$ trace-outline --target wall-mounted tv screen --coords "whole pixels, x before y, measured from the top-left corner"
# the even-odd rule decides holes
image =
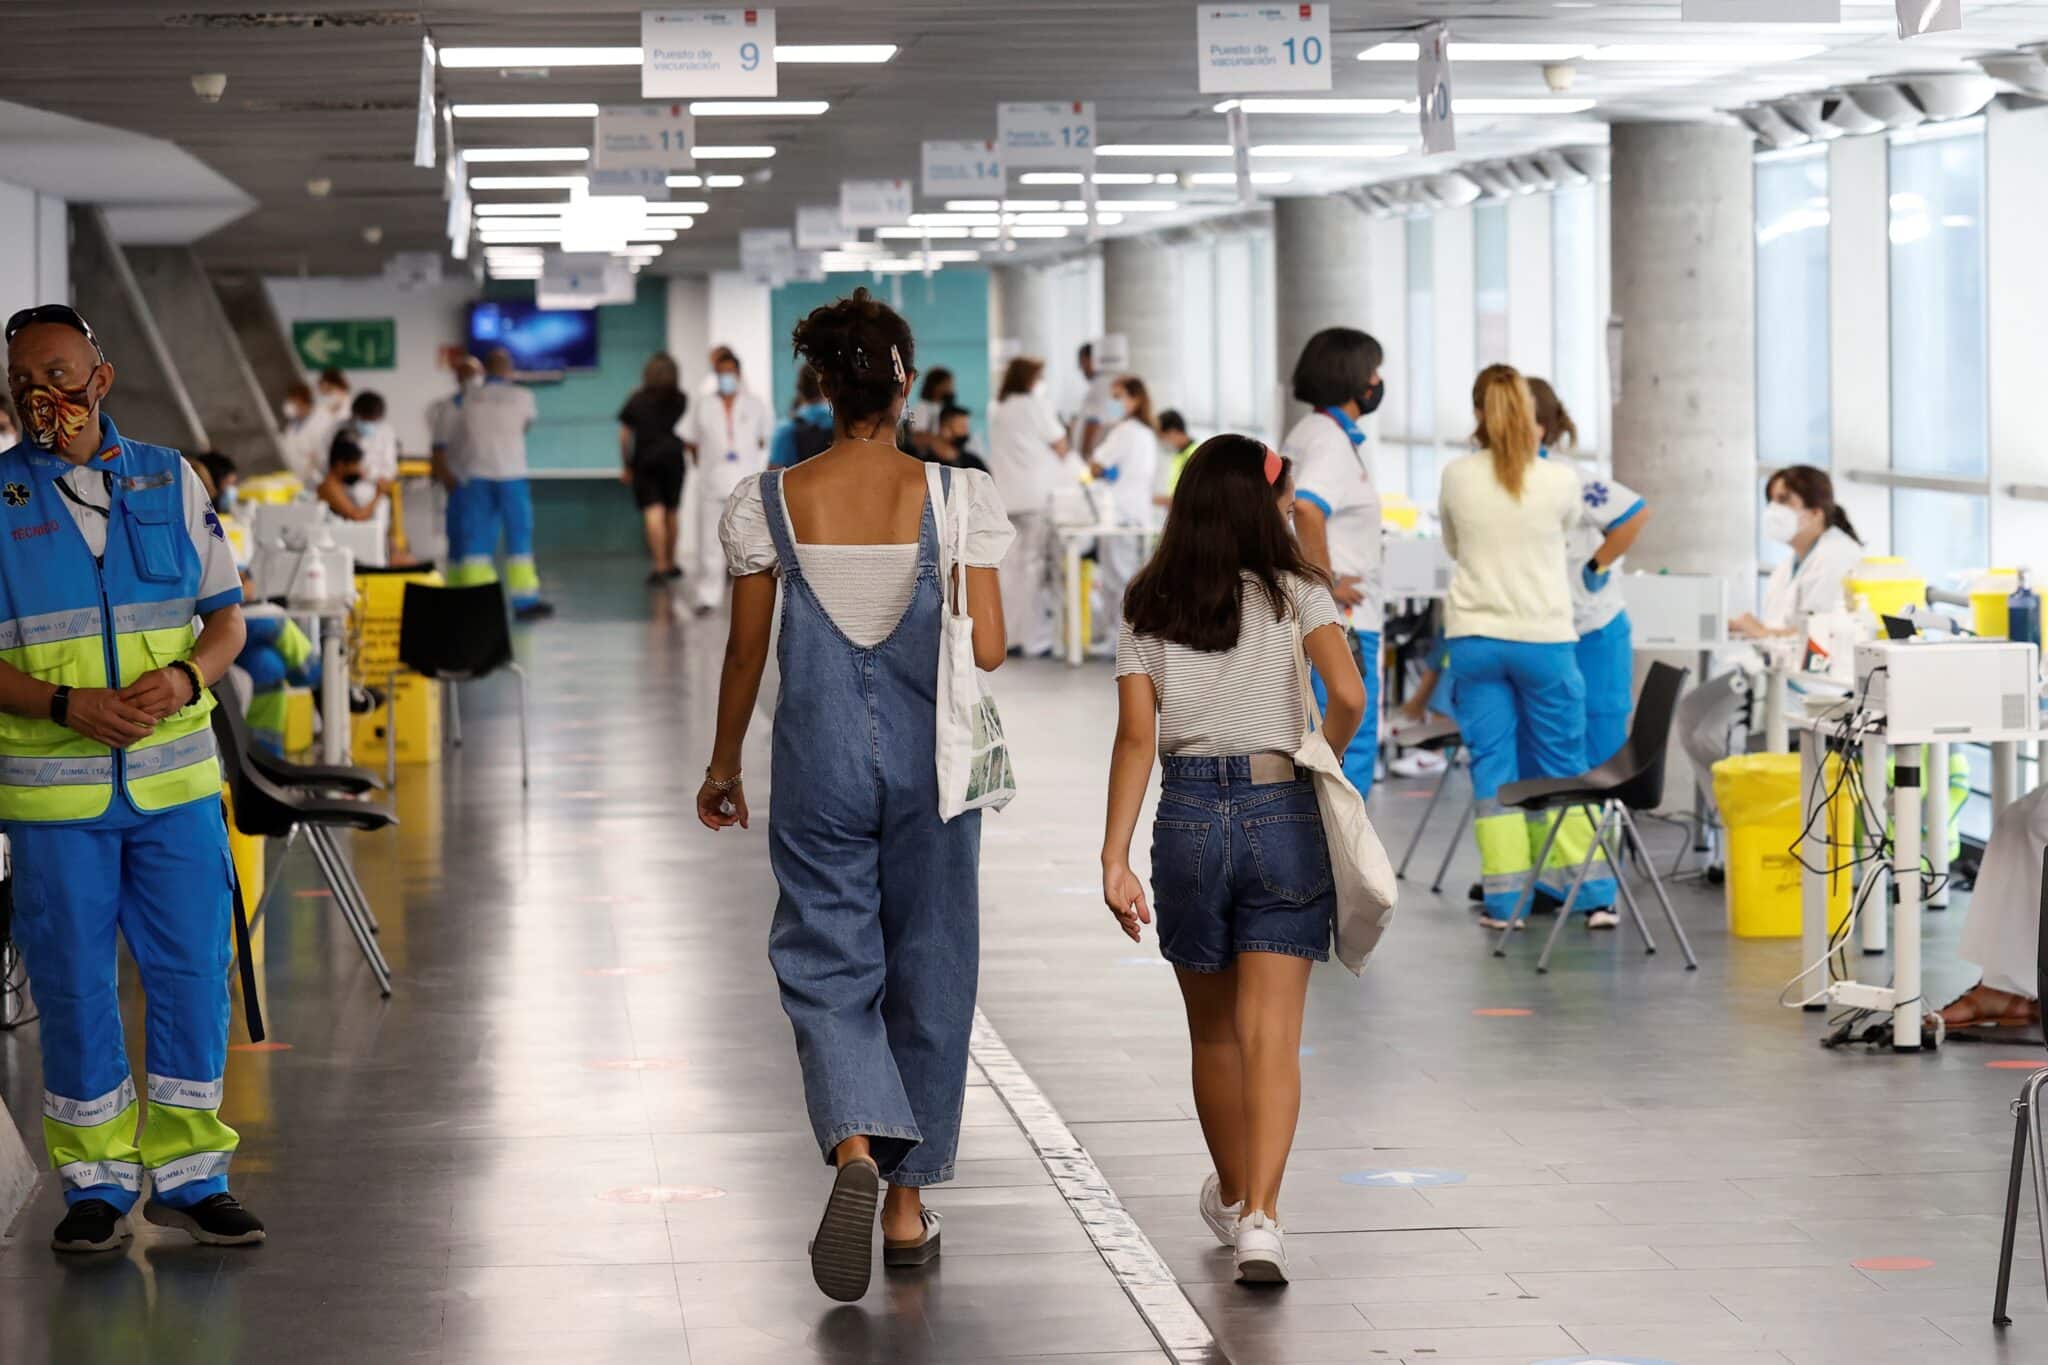
[[[469,310],[469,351],[480,358],[500,345],[510,351],[519,370],[534,371],[594,369],[598,363],[596,310],[547,310],[529,301],[500,300],[474,302]]]

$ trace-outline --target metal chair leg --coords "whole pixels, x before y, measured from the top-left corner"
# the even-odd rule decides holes
[[[1616,882],[1628,908],[1631,922],[1644,940],[1646,957],[1657,953],[1657,946],[1641,910],[1639,902],[1629,882],[1626,868],[1617,856],[1617,852],[1627,850],[1627,844],[1621,843],[1618,829],[1615,837],[1620,849],[1603,838],[1601,846],[1616,874]]]
[[[449,714],[450,742],[453,747],[460,748],[463,742],[462,733],[459,683],[449,678],[444,684],[446,688],[445,698]]]
[[[1541,850],[1531,868],[1518,899],[1502,929],[1494,950],[1494,957],[1505,957],[1507,944],[1516,924],[1524,918],[1531,903],[1538,880],[1558,836],[1562,821],[1561,817],[1552,822]],[[1566,809],[1580,809],[1575,806]]]
[[[2042,1091],[2048,1084],[2048,1068],[2032,1074],[2022,1092],[2022,1098],[2026,1107],[2026,1120],[2033,1157],[2033,1171],[2038,1231],[2044,1255],[2044,1288],[2048,1288],[2048,1134],[2044,1134]]]
[[[2007,1196],[2004,1210],[2000,1257],[1998,1265],[1992,1322],[1997,1327],[2010,1326],[2011,1320],[2007,1312],[2011,1272],[2014,1257],[2021,1192],[2029,1150],[2031,1106],[2027,1097],[2034,1087],[2031,1079],[2012,1106],[2015,1119]]]
[[[252,931],[261,925],[267,907],[282,882],[281,874],[266,876],[263,894],[255,906],[249,908],[249,925]],[[302,831],[302,826],[294,825],[287,834],[285,846],[275,863],[276,870],[281,873]]]
[[[1617,804],[1617,811],[1623,828],[1647,866],[1649,879],[1667,921],[1679,943],[1686,962],[1687,970],[1697,970],[1698,962],[1680,922],[1673,909],[1661,880],[1650,861],[1649,852],[1631,813],[1625,805]]]
[[[326,828],[314,826],[308,836],[319,838],[326,844],[331,859],[346,875],[347,889],[360,916],[373,933],[381,933],[381,925],[354,870],[352,862],[333,833]]]
[[[1444,882],[1457,850],[1461,846],[1463,835],[1472,823],[1477,803],[1476,797],[1464,805],[1452,839],[1447,846],[1431,889],[1432,894],[1441,894]]]
[[[1588,877],[1596,853],[1604,850],[1605,833],[1614,817],[1614,802],[1603,803],[1595,837],[1582,860],[1538,961],[1537,970],[1538,974],[1547,974],[1549,961],[1557,941],[1570,918],[1572,911]],[[1570,814],[1584,807],[1575,807],[1556,822],[1559,827]]]
[[[528,739],[528,685],[525,670],[518,663],[508,663],[507,668],[516,676],[519,694],[519,717],[521,776],[522,789],[530,788],[530,777]]]
[[[1430,821],[1452,777],[1454,765],[1447,756],[1445,768],[1433,790],[1428,803],[1415,830],[1402,860],[1397,869],[1397,879],[1405,879],[1408,868],[1418,849]]]
[[[392,993],[389,967],[364,922],[360,919],[344,885],[345,871],[331,861],[329,850],[319,840],[309,842],[343,918],[373,974],[381,996],[388,999]]]

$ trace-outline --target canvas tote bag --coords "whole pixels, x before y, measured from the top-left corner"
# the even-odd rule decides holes
[[[1365,801],[1345,775],[1341,762],[1324,737],[1297,617],[1295,635],[1295,664],[1304,707],[1305,735],[1293,758],[1297,766],[1311,773],[1325,833],[1337,898],[1335,956],[1355,975],[1359,975],[1394,918],[1398,891],[1394,868],[1367,815]]]
[[[973,657],[973,620],[967,609],[964,560],[968,533],[962,505],[950,505],[941,469],[935,464],[926,465],[928,495],[937,526],[943,602],[943,624],[937,680],[937,774],[941,820],[950,821],[968,810],[1003,809],[1016,794],[1016,781],[995,702]]]

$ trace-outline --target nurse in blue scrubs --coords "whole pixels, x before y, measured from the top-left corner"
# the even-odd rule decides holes
[[[1572,589],[1574,626],[1578,633],[1577,660],[1585,681],[1587,701],[1586,751],[1590,767],[1611,759],[1626,742],[1632,705],[1633,654],[1631,626],[1613,570],[1640,534],[1651,513],[1642,497],[1613,479],[1587,470],[1581,474],[1583,519],[1568,537],[1568,569]],[[1546,458],[1576,446],[1579,432],[1549,382],[1533,377],[1529,382]]]

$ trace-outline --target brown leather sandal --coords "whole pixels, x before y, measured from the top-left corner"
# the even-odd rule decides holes
[[[1938,1018],[1948,1032],[2008,1030],[2023,1031],[2038,1028],[2041,1022],[2039,1002],[1988,987],[1980,982],[1927,1019],[1929,1026]],[[1997,997],[2002,1004],[1995,1010],[1989,997]]]

